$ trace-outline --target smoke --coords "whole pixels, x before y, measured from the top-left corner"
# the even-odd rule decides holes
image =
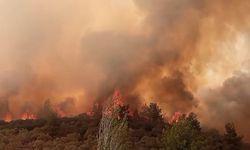
[[[215,89],[207,89],[201,92],[201,95],[203,99],[200,111],[203,120],[202,121],[206,126],[215,127],[220,127],[222,130],[225,122],[234,122],[237,128],[238,127],[241,134],[245,134],[244,135],[248,141],[249,139],[249,132],[248,134],[250,122],[248,118],[250,117],[249,109],[250,101],[249,102],[250,95],[249,91],[250,85],[250,73],[238,73],[233,76],[225,81],[222,86]],[[208,113],[204,113],[204,109],[206,112]]]
[[[119,1],[115,0],[101,1],[97,0],[71,1],[54,0],[53,2],[41,0],[34,2],[30,0],[20,1],[16,0],[12,1],[2,0],[0,4],[0,84],[0,100],[1,108],[0,115],[3,116],[5,112],[10,112],[16,116],[26,111],[37,113],[42,109],[45,102],[49,99],[53,108],[68,115],[72,115],[88,111],[94,102],[101,102],[107,99],[116,88],[120,89],[126,100],[132,107],[137,107],[144,103],[152,101],[159,103],[166,114],[170,115],[177,111],[183,112],[198,111],[205,121],[214,115],[205,115],[212,109],[217,113],[220,109],[235,111],[232,121],[240,122],[247,113],[235,113],[242,107],[229,107],[222,105],[232,100],[225,97],[222,101],[214,101],[214,95],[223,89],[227,89],[229,85],[220,86],[224,81],[231,82],[232,73],[236,71],[249,71],[249,52],[248,48],[249,16],[250,4],[244,0],[157,0],[137,0]],[[235,77],[235,87],[241,89],[241,80]],[[218,119],[218,126],[228,120]],[[218,118],[227,116],[219,113]],[[241,131],[245,131],[245,127],[241,126]],[[201,89],[206,93],[200,95]],[[243,95],[235,93],[235,97]],[[245,99],[250,96],[245,93]],[[244,84],[250,79],[246,78]]]

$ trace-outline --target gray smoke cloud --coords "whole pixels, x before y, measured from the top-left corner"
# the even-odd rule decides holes
[[[249,127],[250,123],[249,119],[250,115],[249,109],[250,101],[249,102],[250,96],[249,90],[250,86],[250,73],[238,73],[225,81],[222,86],[215,89],[208,89],[202,92],[203,104],[203,107],[201,107],[203,123],[207,126],[214,127],[220,127],[222,130],[225,122],[234,122],[239,129],[240,133],[244,135],[247,141],[249,138]],[[205,109],[207,113],[203,113]]]

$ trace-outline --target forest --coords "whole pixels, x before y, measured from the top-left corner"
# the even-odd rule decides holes
[[[229,123],[225,124],[225,129],[223,133],[215,129],[210,129],[201,126],[196,114],[192,113],[186,114],[176,113],[173,117],[168,119],[164,117],[161,109],[156,103],[152,103],[143,106],[137,111],[131,112],[129,105],[124,105],[112,97],[105,105],[94,105],[91,113],[83,113],[74,117],[59,117],[53,110],[47,102],[43,110],[47,112],[45,116],[41,118],[33,120],[14,120],[10,122],[0,121],[0,149],[3,150],[59,150],[130,150],[234,150],[249,149],[249,145],[243,142],[243,136],[238,134],[233,123]]]

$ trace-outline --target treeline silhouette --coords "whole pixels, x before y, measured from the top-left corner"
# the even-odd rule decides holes
[[[42,150],[116,150],[122,149],[135,150],[206,150],[233,150],[248,149],[247,145],[243,143],[242,138],[237,132],[233,123],[226,123],[224,134],[215,129],[202,128],[198,119],[194,113],[184,114],[180,114],[172,119],[168,120],[163,117],[160,107],[155,103],[150,103],[149,105],[145,105],[138,111],[129,112],[129,105],[119,105],[114,107],[111,103],[103,108],[99,105],[94,105],[92,114],[84,113],[74,117],[66,117],[60,118],[53,112],[47,113],[50,114],[40,119],[32,120],[17,120],[9,122],[0,121],[0,150],[10,150],[23,149],[27,150],[31,149]]]

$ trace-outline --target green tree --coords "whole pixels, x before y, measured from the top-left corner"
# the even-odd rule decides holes
[[[222,150],[223,148],[223,139],[221,135],[219,134],[218,130],[214,129],[210,129],[210,130],[200,133],[193,141],[191,145],[191,150]]]
[[[152,136],[156,136],[161,135],[163,130],[166,125],[166,124],[162,115],[162,112],[159,106],[155,103],[151,103],[148,105],[144,105],[142,108],[141,112],[139,114],[140,118],[142,122],[141,122],[143,126],[144,130],[151,132]]]
[[[225,132],[223,140],[224,144],[224,149],[227,150],[240,150],[242,147],[242,137],[237,134],[235,127],[233,123],[229,123],[225,125],[226,134]]]
[[[155,103],[151,103],[148,105],[144,105],[142,108],[142,110],[140,114],[141,116],[153,122],[158,121],[156,122],[162,121],[164,120],[162,116],[162,112],[159,106]]]
[[[181,116],[178,121],[177,121],[172,124],[164,131],[163,136],[163,140],[165,147],[166,150],[189,150],[191,149],[191,145],[193,141],[200,133],[200,127],[199,123],[195,114],[192,113],[188,115],[189,116],[183,115]]]

